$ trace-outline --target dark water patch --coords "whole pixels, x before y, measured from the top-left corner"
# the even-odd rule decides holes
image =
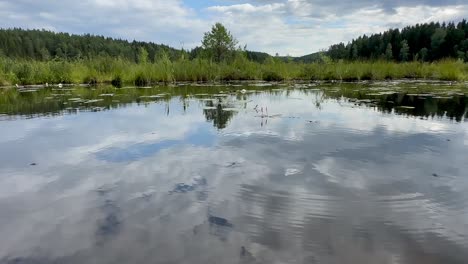
[[[175,185],[173,189],[169,192],[170,194],[177,193],[185,193],[192,192],[197,190],[197,191],[206,186],[207,186],[208,182],[206,178],[200,177],[196,177],[192,179],[192,183],[187,184],[185,183],[179,183]],[[206,193],[207,192],[202,191],[198,192],[200,200],[205,200],[204,195],[205,197]]]
[[[209,216],[208,220],[210,224],[217,226],[223,227],[227,227],[232,228],[233,226],[232,222],[231,224],[227,219],[221,217],[213,216]]]
[[[98,226],[96,231],[96,235],[99,239],[117,235],[120,230],[122,222],[120,214],[120,209],[118,205],[114,201],[110,200],[105,200],[101,208],[102,212],[105,216],[100,220],[98,222]]]

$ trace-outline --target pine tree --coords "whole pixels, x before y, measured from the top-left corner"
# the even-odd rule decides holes
[[[407,40],[403,40],[401,43],[400,56],[400,60],[404,62],[408,61],[409,57],[409,51],[410,49]]]
[[[393,60],[393,53],[392,46],[389,42],[387,45],[387,47],[385,53],[385,57],[387,61],[389,61]]]

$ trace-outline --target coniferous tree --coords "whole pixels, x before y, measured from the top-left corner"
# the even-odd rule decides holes
[[[401,43],[400,56],[400,60],[404,62],[408,61],[409,57],[409,51],[410,49],[407,40],[403,40]]]
[[[364,60],[373,60],[381,58],[389,59],[390,57],[394,60],[401,61],[407,61],[411,59],[417,59],[423,61],[433,61],[445,58],[456,58],[468,61],[467,55],[468,49],[468,23],[465,19],[458,23],[436,23],[434,22],[405,27],[401,31],[398,29],[391,29],[382,33],[367,36],[365,35],[353,40],[346,45],[339,44],[330,46],[327,54],[334,60],[342,59],[351,60],[361,59]],[[344,58],[336,54],[347,54]],[[390,56],[390,45],[392,56]]]
[[[387,46],[385,53],[385,57],[387,61],[389,61],[393,60],[393,52],[391,43],[388,43]]]

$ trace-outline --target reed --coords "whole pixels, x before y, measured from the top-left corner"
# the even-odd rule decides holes
[[[28,60],[16,60],[5,58],[0,58],[0,85],[5,86],[18,84],[22,85],[52,83],[85,83],[92,84],[107,83],[119,87],[126,83],[138,86],[147,86],[159,82],[170,83],[183,81],[194,82],[215,82],[237,80],[253,80],[276,81],[303,80],[326,80],[349,81],[378,80],[410,78],[415,79],[428,79],[458,81],[468,81],[468,64],[454,60],[444,60],[432,63],[411,62],[399,63],[380,61],[326,62],[308,64],[282,61],[270,58],[263,63],[252,62],[242,55],[238,55],[229,63],[224,62],[218,63],[208,60],[199,58],[191,60],[184,58],[171,61],[168,56],[164,55],[154,62],[135,63],[120,58],[100,57],[88,60],[66,61],[54,60],[45,62]]]

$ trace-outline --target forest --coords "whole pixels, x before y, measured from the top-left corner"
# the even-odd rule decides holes
[[[461,81],[468,80],[468,30],[468,22],[464,20],[458,23],[437,23],[419,24],[400,29],[391,29],[382,33],[359,37],[346,44],[342,43],[333,45],[327,50],[299,57],[287,57],[273,56],[262,52],[248,51],[246,45],[242,48],[232,34],[221,23],[216,23],[204,36],[199,46],[191,50],[176,49],[166,45],[147,42],[131,41],[100,36],[59,33],[44,30],[0,29],[0,85],[4,86],[51,83],[111,83],[117,86],[128,84],[144,86],[160,82],[169,83],[182,81],[199,82],[213,82],[239,80],[288,81],[293,80],[326,80],[349,81],[399,79],[403,78]]]
[[[7,57],[13,59],[29,59],[42,61],[57,60],[71,60],[90,59],[98,57],[110,57],[123,59],[138,63],[143,48],[147,54],[148,62],[154,62],[164,53],[168,55],[171,60],[175,60],[184,55],[188,58],[193,59],[201,55],[203,49],[200,46],[188,51],[176,49],[163,44],[156,44],[151,42],[131,41],[87,34],[83,35],[77,35],[65,33],[59,33],[43,30],[26,30],[18,28],[13,29],[0,29],[0,56]],[[250,51],[244,51],[251,60],[259,62],[264,62],[267,57],[271,57],[266,53]]]
[[[333,60],[382,60],[403,62],[408,61],[435,61],[445,58],[468,60],[468,23],[465,19],[457,23],[444,23],[434,22],[409,26],[402,29],[390,29],[385,32],[368,36],[364,35],[357,38],[346,44],[341,43],[330,46],[326,51],[294,58],[278,57],[281,59],[307,63],[320,61],[321,54],[329,56]],[[13,29],[0,29],[0,56],[17,59],[31,59],[45,61],[52,59],[61,59],[74,60],[108,56],[121,58],[138,63],[139,53],[143,47],[147,52],[149,61],[154,62],[162,52],[167,53],[172,60],[178,59],[185,52],[190,59],[198,58],[204,49],[200,46],[188,51],[172,48],[166,45],[149,42],[131,41],[87,34],[83,35],[76,35],[65,33],[59,33],[43,30],[26,30],[15,28]],[[271,55],[265,53],[245,50],[247,56],[250,60],[262,63]]]
[[[361,36],[345,45],[344,43],[333,45],[327,50],[327,55],[334,60],[382,60],[403,62],[408,61],[435,61],[446,58],[453,58],[468,61],[468,24],[465,19],[458,23],[434,23],[420,24],[406,27],[401,30],[397,29],[391,29],[382,33],[365,36]]]

